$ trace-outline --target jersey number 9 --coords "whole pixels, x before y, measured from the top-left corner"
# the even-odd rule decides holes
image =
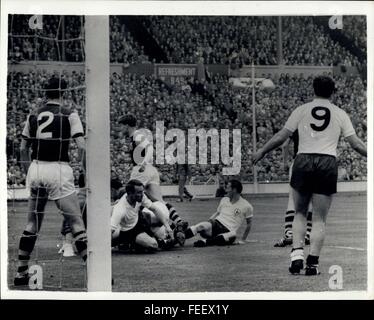
[[[312,117],[317,120],[322,121],[323,119],[323,123],[319,125],[317,125],[313,123],[310,124],[311,128],[315,131],[321,131],[325,130],[328,126],[330,122],[331,118],[331,113],[329,109],[325,107],[317,106],[319,107],[314,107],[311,112]],[[318,111],[319,113],[319,114],[317,113]]]

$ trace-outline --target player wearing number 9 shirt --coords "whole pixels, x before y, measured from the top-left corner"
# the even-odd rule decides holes
[[[320,254],[325,236],[325,227],[327,215],[332,201],[332,196],[337,190],[337,171],[336,150],[340,135],[344,136],[354,150],[364,156],[367,155],[366,145],[357,137],[350,119],[346,112],[330,102],[329,99],[335,90],[335,85],[333,80],[325,75],[314,78],[313,85],[315,98],[312,102],[304,104],[293,111],[283,128],[266,143],[263,148],[253,155],[254,165],[269,152],[282,144],[296,129],[299,133],[299,149],[292,170],[291,183],[296,211],[293,226],[293,248],[291,254],[291,264],[288,270],[293,274],[299,274],[303,268],[304,260],[304,240],[306,229],[306,217],[310,200],[313,206],[313,228],[311,234],[311,245],[309,254],[306,260],[305,275],[319,275],[318,267]]]
[[[28,116],[22,135],[21,150],[21,157],[22,163],[27,173],[27,187],[30,192],[27,223],[19,243],[18,270],[14,281],[14,285],[27,285],[29,280],[28,263],[36,241],[43,219],[45,207],[48,199],[54,200],[72,230],[77,250],[85,261],[87,254],[87,240],[85,227],[82,219],[77,195],[75,190],[73,172],[69,164],[69,157],[68,152],[71,137],[75,139],[80,153],[84,156],[85,144],[83,134],[83,127],[78,114],[62,106],[61,96],[63,91],[67,86],[65,80],[52,77],[46,88],[47,102]]]

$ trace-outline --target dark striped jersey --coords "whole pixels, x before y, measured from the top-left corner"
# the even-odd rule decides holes
[[[31,146],[32,152],[31,157],[33,160],[50,161],[56,161],[69,162],[69,157],[68,153],[69,149],[70,139],[79,137],[84,135],[81,121],[78,114],[70,109],[63,107],[59,104],[49,102],[28,116],[22,135],[24,139],[31,141]]]

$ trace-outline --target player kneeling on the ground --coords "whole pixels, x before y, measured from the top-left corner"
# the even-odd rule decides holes
[[[140,249],[154,251],[160,248],[166,248],[170,246],[170,243],[174,243],[173,232],[170,227],[167,219],[164,218],[165,214],[157,204],[151,202],[144,194],[144,186],[139,180],[130,180],[126,186],[126,192],[117,203],[113,206],[111,219],[112,237],[112,247],[126,248],[131,249]],[[151,222],[148,215],[143,213],[144,208],[152,212],[161,224],[165,231],[164,233],[165,237],[158,237],[156,233],[152,232],[151,227]]]
[[[228,196],[223,198],[222,198],[215,214],[208,221],[202,222],[188,228],[185,233],[186,239],[191,238],[198,233],[205,239],[196,241],[193,246],[200,247],[214,245],[227,245],[232,244],[236,241],[237,231],[245,219],[247,223],[247,225],[241,240],[239,243],[245,242],[251,229],[253,213],[253,207],[248,201],[241,197],[242,185],[238,180],[231,180],[228,187]]]

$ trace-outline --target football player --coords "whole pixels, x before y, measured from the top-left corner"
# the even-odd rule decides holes
[[[166,206],[169,212],[169,217],[173,224],[176,240],[177,238],[181,246],[184,244],[184,232],[189,224],[181,218],[174,207],[169,203],[163,200],[160,184],[160,178],[157,169],[152,165],[153,147],[151,143],[136,128],[137,121],[135,117],[131,115],[125,115],[119,118],[119,122],[123,127],[124,134],[132,139],[131,150],[133,166],[130,177],[131,180],[135,179],[141,181],[144,186],[146,195],[150,200],[163,202]]]
[[[54,200],[72,231],[75,244],[78,252],[85,262],[87,255],[87,241],[86,232],[79,205],[74,183],[73,171],[69,164],[69,157],[68,152],[71,137],[75,140],[80,151],[84,155],[85,145],[83,127],[78,114],[61,105],[62,92],[66,89],[67,85],[63,79],[52,77],[45,88],[48,101],[29,115],[22,133],[21,150],[21,161],[27,173],[26,185],[30,191],[29,204],[29,209],[26,226],[22,234],[19,244],[18,267],[16,276],[14,280],[15,285],[27,285],[29,281],[28,263],[36,242],[43,220],[45,207],[48,199]],[[30,160],[30,148],[32,152]]]
[[[222,198],[217,209],[216,213],[212,215],[208,221],[201,222],[188,228],[185,233],[186,239],[192,238],[198,234],[204,238],[195,242],[193,246],[200,247],[215,245],[225,245],[234,244],[237,236],[237,231],[244,221],[246,221],[246,228],[239,242],[237,243],[244,243],[246,240],[251,229],[253,214],[253,208],[251,204],[241,196],[242,188],[241,182],[237,180],[231,180],[228,185],[227,196]]]
[[[313,205],[313,225],[311,236],[310,250],[306,260],[305,275],[310,276],[319,275],[319,258],[325,237],[326,220],[332,201],[332,197],[337,191],[337,176],[338,172],[336,156],[336,150],[341,133],[354,150],[363,156],[367,156],[366,146],[357,136],[350,119],[346,112],[330,102],[329,100],[335,90],[335,83],[329,76],[318,76],[313,81],[313,85],[315,96],[314,100],[298,107],[291,114],[284,127],[277,133],[260,149],[253,156],[254,165],[261,160],[266,154],[284,143],[289,136],[298,129],[299,135],[299,149],[292,168],[292,175],[290,184],[292,188],[296,211],[293,223],[293,248],[291,254],[291,264],[288,271],[292,274],[299,274],[304,266],[304,245],[308,207],[310,200]]]
[[[112,247],[116,247],[130,249],[142,248],[153,252],[159,248],[165,248],[171,246],[174,242],[173,233],[162,209],[159,205],[160,203],[150,201],[144,193],[144,185],[138,180],[130,180],[125,188],[125,193],[115,204],[112,208],[111,222],[112,236]],[[160,221],[163,232],[154,232],[160,230],[151,230],[151,222],[149,216],[143,213],[143,210],[148,210]]]

